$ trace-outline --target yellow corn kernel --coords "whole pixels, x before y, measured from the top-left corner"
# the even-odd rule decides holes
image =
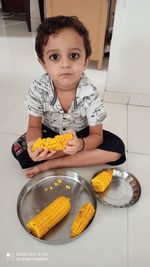
[[[57,151],[64,150],[66,148],[67,144],[68,141],[72,139],[73,139],[73,137],[72,133],[68,133],[61,135],[57,135],[53,138],[47,137],[49,138],[38,138],[34,143],[31,148],[32,152],[36,152],[34,151],[38,148],[47,149],[50,151]]]
[[[109,170],[103,171],[97,175],[92,179],[92,185],[96,193],[97,192],[104,192],[111,182],[112,181],[112,177],[113,171],[112,169],[107,169]]]
[[[49,230],[59,222],[69,213],[71,206],[70,199],[64,196],[60,196],[62,197],[59,197],[51,203],[45,208],[40,212],[26,224],[27,229],[35,236],[39,238],[40,238],[46,234]]]
[[[69,185],[67,185],[65,186],[66,190],[71,190],[71,186]]]
[[[90,203],[85,203],[80,209],[80,210],[74,220],[71,227],[71,237],[74,237],[78,235],[83,232],[88,225],[89,223],[92,219],[95,213],[95,210],[92,204]]]
[[[62,180],[61,179],[57,179],[56,183],[57,182],[59,184],[63,183],[62,182]]]

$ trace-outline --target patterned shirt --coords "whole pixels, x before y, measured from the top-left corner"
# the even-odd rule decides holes
[[[107,116],[102,100],[99,94],[97,89],[93,86],[90,80],[83,74],[78,85],[75,98],[68,112],[64,112],[57,96],[52,80],[48,74],[44,74],[40,80],[35,80],[31,86],[27,94],[26,99],[26,105],[28,113],[34,116],[42,117],[42,123],[49,128],[60,134],[64,133],[68,129],[72,129],[77,132],[88,126],[94,126],[99,125],[103,123]]]

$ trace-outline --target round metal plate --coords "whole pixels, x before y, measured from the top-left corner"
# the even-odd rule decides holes
[[[141,189],[140,185],[138,181],[134,175],[126,171],[122,170],[118,168],[110,168],[113,169],[113,174],[112,181],[108,188],[102,193],[97,193],[95,192],[96,197],[104,203],[110,206],[122,208],[127,207],[129,207],[133,205],[139,200],[141,193]],[[92,178],[103,171],[108,169],[102,169],[102,170],[96,173]]]
[[[17,203],[17,211],[18,217],[22,225],[27,232],[34,238],[40,241],[44,242],[48,244],[59,244],[68,242],[75,239],[70,237],[70,227],[72,222],[79,210],[82,205],[86,202],[91,202],[96,210],[97,206],[96,199],[94,192],[88,182],[77,174],[77,173],[66,170],[57,170],[55,171],[51,171],[38,175],[32,179],[24,186],[19,195]],[[68,215],[45,235],[40,239],[33,236],[26,228],[27,222],[35,216],[39,212],[55,199],[62,195],[71,198],[71,210]],[[88,229],[92,221],[90,223],[84,232]]]

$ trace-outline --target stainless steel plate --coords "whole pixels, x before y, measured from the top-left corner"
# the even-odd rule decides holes
[[[102,193],[97,193],[95,192],[96,197],[104,203],[110,206],[122,208],[127,207],[129,207],[136,203],[139,199],[141,194],[141,189],[140,185],[138,181],[133,174],[130,173],[126,171],[122,170],[118,168],[110,168],[113,169],[113,174],[112,181],[108,188]],[[101,171],[96,173],[92,178],[99,173],[108,169],[102,169]]]
[[[44,242],[48,244],[59,244],[68,242],[75,239],[70,237],[70,227],[72,222],[80,208],[83,203],[87,202],[91,202],[96,210],[97,207],[95,194],[90,185],[87,181],[78,175],[77,173],[66,170],[58,170],[56,171],[51,171],[38,175],[32,179],[24,186],[19,195],[17,203],[17,211],[18,217],[22,225],[27,232],[34,238],[40,241]],[[69,214],[59,223],[48,232],[43,238],[39,239],[35,237],[26,229],[26,225],[28,221],[55,199],[61,195],[68,196],[71,200],[71,210]],[[61,182],[57,183],[60,178]]]

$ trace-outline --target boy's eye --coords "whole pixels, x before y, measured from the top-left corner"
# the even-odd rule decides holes
[[[51,59],[49,60],[56,61],[59,59],[59,56],[56,54],[51,55],[49,58]]]
[[[79,58],[79,54],[77,53],[71,53],[70,56],[71,59],[74,60],[78,59]]]

